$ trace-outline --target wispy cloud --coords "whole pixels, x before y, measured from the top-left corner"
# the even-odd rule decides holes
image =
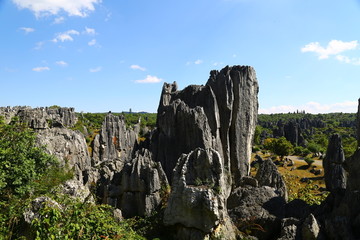
[[[43,45],[44,47],[45,42],[43,41],[39,41],[41,42],[37,42],[35,45],[34,50],[38,50],[42,49]]]
[[[92,40],[88,42],[89,47],[90,46],[92,46],[96,45],[97,42],[96,39],[92,39]]]
[[[56,64],[57,65],[66,67],[64,66],[68,66],[68,63],[64,61],[57,61]]]
[[[91,12],[95,11],[95,5],[101,3],[103,0],[63,0],[59,1],[49,0],[11,0],[21,9],[28,9],[32,11],[35,15],[37,17],[53,15],[57,15],[62,12],[66,13],[70,16],[75,16],[86,17]]]
[[[72,36],[73,35],[79,35],[79,32],[75,30],[69,30],[63,33],[58,33],[56,36],[52,41],[56,43],[60,41],[61,42],[69,41],[73,41],[74,40]]]
[[[296,106],[292,105],[284,105],[276,106],[265,109],[259,109],[259,113],[269,114],[274,113],[283,113],[294,112],[298,110],[301,111],[305,110],[305,112],[310,113],[321,113],[342,112],[357,112],[358,102],[356,101],[344,101],[344,102],[329,104],[323,104],[316,102],[309,102],[303,105]]]
[[[101,68],[103,67],[99,66],[95,68],[91,68],[90,67],[89,72],[94,73],[99,72],[103,69]]]
[[[64,22],[65,20],[65,18],[61,16],[56,18],[55,17],[53,24],[60,24]]]
[[[35,30],[34,28],[25,27],[21,27],[20,30],[24,31],[25,35],[26,34],[36,31]]]
[[[142,67],[138,65],[131,65],[130,68],[135,70],[146,71],[146,68]]]
[[[214,61],[213,66],[217,67],[218,66],[222,66],[225,64],[222,62],[215,62]]]
[[[348,64],[359,65],[360,65],[360,58],[350,58],[346,56],[341,55],[337,55],[336,58],[338,61],[343,62]]]
[[[31,70],[37,72],[49,71],[51,69],[48,67],[36,67]]]
[[[203,63],[203,60],[199,59],[198,59],[194,61],[189,61],[185,64],[188,65],[194,64],[198,65]]]
[[[85,29],[84,34],[93,35],[95,35],[96,34],[96,30],[92,28],[85,27]]]
[[[329,56],[333,55],[337,55],[345,51],[352,50],[356,49],[358,46],[358,41],[354,41],[346,42],[339,40],[331,40],[326,47],[321,46],[319,42],[312,42],[306,45],[302,48],[301,47],[301,52],[313,52],[317,54],[319,59],[325,59],[329,58]]]
[[[158,83],[162,81],[162,79],[155,76],[147,75],[147,76],[145,79],[139,80],[134,81],[137,83]]]

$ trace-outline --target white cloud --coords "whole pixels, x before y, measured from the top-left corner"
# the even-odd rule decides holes
[[[60,66],[66,66],[69,64],[64,61],[57,61],[56,64]]]
[[[93,73],[98,72],[99,72],[103,69],[102,68],[101,66],[98,67],[89,69],[89,72]]]
[[[59,17],[55,18],[53,23],[55,24],[59,24],[64,22],[65,20],[65,18],[61,16],[62,17]]]
[[[350,58],[346,56],[341,55],[337,55],[336,58],[338,61],[343,62],[348,64],[359,65],[360,65],[360,58]]]
[[[90,46],[92,46],[96,45],[96,39],[92,39],[92,40],[88,42],[89,47]]]
[[[45,43],[46,42],[40,41],[42,42],[37,42],[34,48],[34,50],[40,50],[43,46]]]
[[[146,71],[146,68],[142,67],[138,65],[131,65],[130,68],[135,70]]]
[[[54,39],[52,41],[56,43],[60,41],[63,42],[68,41],[72,41],[74,40],[72,36],[73,35],[79,35],[79,32],[75,30],[69,30],[63,33],[58,33]]]
[[[32,71],[39,72],[45,71],[49,71],[51,69],[48,67],[36,67],[32,69]]]
[[[199,59],[193,62],[191,61],[186,62],[186,66],[187,65],[195,64],[198,65],[204,62],[202,61],[204,60]]]
[[[147,77],[145,79],[141,80],[137,80],[134,82],[139,83],[158,83],[162,81],[162,79],[155,76],[147,75]]]
[[[312,42],[306,45],[302,48],[301,47],[301,52],[313,52],[317,54],[319,59],[325,59],[329,58],[330,55],[336,55],[345,51],[350,50],[356,49],[358,46],[358,41],[342,42],[344,41],[338,40],[331,40],[328,44],[326,48],[322,47],[319,42]]]
[[[296,106],[290,105],[284,105],[276,106],[266,109],[259,109],[259,113],[267,114],[276,113],[281,113],[296,112],[297,110],[301,111],[305,110],[305,112],[310,113],[321,113],[342,112],[357,112],[358,102],[356,101],[344,101],[344,102],[329,104],[323,104],[316,102],[309,102],[303,105]]]
[[[91,28],[85,27],[85,29],[84,33],[90,35],[95,35],[96,33],[95,29]]]
[[[35,15],[37,17],[52,15],[57,15],[62,12],[66,13],[70,16],[75,16],[86,17],[91,12],[95,10],[95,4],[98,4],[102,2],[102,0],[11,0],[21,9],[28,9],[32,11]]]
[[[225,64],[222,62],[215,62],[214,61],[213,66],[217,67],[218,66],[222,66]]]
[[[34,28],[24,27],[19,28],[24,31],[26,35],[27,34],[35,31],[35,29]]]

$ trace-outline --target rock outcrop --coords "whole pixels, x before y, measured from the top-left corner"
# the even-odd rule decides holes
[[[343,162],[343,155],[340,138],[335,134],[330,140],[328,152],[330,152],[330,156],[327,155],[324,164],[325,172],[325,179],[327,179],[327,187],[332,191],[328,198],[327,198],[325,207],[322,212],[321,217],[327,239],[360,239],[360,205],[358,204],[360,197],[360,179],[359,175],[360,167],[360,149],[357,149],[354,154]],[[359,128],[360,126],[360,101],[359,106],[357,122],[358,129],[357,130],[359,140],[360,134]],[[345,174],[341,168],[341,162],[346,172]],[[343,175],[347,175],[346,184],[344,183],[345,179]],[[326,165],[330,163],[334,164],[330,167]],[[335,176],[330,175],[335,173]]]
[[[171,225],[180,224],[186,227],[199,230],[205,235],[210,234],[221,224],[223,229],[232,224],[223,221],[228,219],[226,208],[226,199],[230,192],[231,188],[230,182],[231,180],[230,176],[223,167],[223,161],[219,153],[211,148],[206,150],[198,148],[188,154],[182,155],[174,171],[172,189],[164,217],[164,221],[166,225]],[[235,239],[234,230],[228,229],[223,233],[230,239]]]
[[[152,159],[152,154],[147,149],[143,149],[136,152],[135,156],[130,162],[125,165],[120,173],[119,185],[113,185],[114,188],[118,188],[119,193],[114,196],[117,197],[117,203],[115,206],[122,210],[123,217],[144,216],[148,216],[160,206],[164,192],[168,185],[168,181],[160,163],[154,162]]]
[[[287,201],[288,197],[286,185],[284,180],[280,173],[278,171],[276,166],[271,159],[267,159],[261,164],[257,172],[256,177],[257,180],[260,186],[269,186],[275,188],[277,192],[278,191],[279,195],[285,199]]]
[[[119,159],[125,160],[130,158],[139,132],[137,127],[135,131],[127,128],[126,127],[125,121],[123,116],[116,116],[110,113],[105,117],[100,134],[96,135],[92,145],[92,158],[95,164],[108,160]]]
[[[218,151],[224,162],[224,166],[232,175],[234,185],[239,185],[241,177],[246,176],[249,170],[252,139],[256,124],[258,104],[257,97],[258,85],[254,69],[247,66],[226,67],[220,71],[211,71],[209,80],[205,86],[190,86],[178,92],[176,83],[164,85],[158,110],[157,129],[154,139],[155,146],[154,151],[156,160],[161,163],[168,178],[171,182],[173,170],[181,154],[189,152],[199,147],[204,149],[212,148]]]
[[[242,177],[248,176],[250,164],[251,145],[257,117],[258,102],[257,101],[258,85],[254,69],[246,66],[235,66],[233,67],[226,67],[220,71],[211,71],[209,80],[205,86],[198,86],[192,85],[179,92],[176,83],[170,84],[165,83],[163,88],[158,110],[157,129],[152,138],[152,148],[156,161],[161,163],[167,176],[171,183],[172,189],[164,217],[164,224],[177,227],[176,239],[197,239],[214,238],[213,234],[220,231],[228,239],[235,239],[235,232],[227,212],[226,201],[233,187],[240,186]],[[195,237],[186,238],[191,235]]]
[[[162,202],[161,189],[168,185],[168,181],[160,163],[153,161],[153,154],[147,149],[142,149],[135,151],[137,144],[137,138],[139,131],[138,125],[134,130],[127,128],[123,117],[119,117],[109,113],[105,118],[100,132],[95,138],[92,145],[92,163],[93,167],[88,174],[88,181],[92,181],[96,182],[97,188],[97,195],[101,202],[108,204],[120,209],[123,217],[144,216],[149,216]]]
[[[5,118],[5,122],[9,123],[14,116],[19,117],[20,121],[25,122],[33,129],[44,129],[54,127],[70,127],[74,126],[77,121],[77,118],[75,113],[74,108],[63,108],[59,107],[49,108],[47,107],[43,108],[19,107],[14,107],[13,108],[9,107],[4,108],[4,107],[0,108],[0,116],[3,116]]]
[[[346,172],[343,166],[345,161],[345,157],[344,152],[342,146],[341,138],[339,134],[333,134],[330,139],[327,150],[326,155],[323,161],[323,165],[325,174],[325,182],[327,190],[331,192],[347,188],[346,187]]]

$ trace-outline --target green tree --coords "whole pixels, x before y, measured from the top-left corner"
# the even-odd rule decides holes
[[[0,194],[5,194],[3,193],[22,195],[26,193],[30,190],[33,180],[38,179],[46,172],[49,166],[56,165],[57,161],[54,157],[46,154],[41,147],[36,146],[34,132],[24,124],[19,122],[17,119],[13,119],[10,124],[5,124],[4,121],[0,120]]]
[[[276,139],[276,140],[274,144],[274,153],[278,155],[283,159],[283,157],[288,155],[292,154],[294,150],[293,145],[284,137],[283,137]]]

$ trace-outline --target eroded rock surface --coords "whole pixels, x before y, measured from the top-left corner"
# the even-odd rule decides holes
[[[325,180],[326,188],[330,191],[335,191],[341,189],[346,189],[346,172],[343,166],[345,159],[344,150],[343,152],[341,137],[337,134],[333,134],[330,139],[327,150],[326,155],[323,161],[323,165],[325,173]]]
[[[198,148],[188,154],[181,156],[177,165],[174,171],[172,190],[164,216],[164,220],[165,224],[170,225],[180,224],[188,228],[194,228],[200,230],[205,233],[209,234],[225,219],[227,219],[226,202],[226,197],[229,193],[231,187],[229,183],[231,176],[225,171],[221,157],[219,153],[211,148],[206,150]]]

